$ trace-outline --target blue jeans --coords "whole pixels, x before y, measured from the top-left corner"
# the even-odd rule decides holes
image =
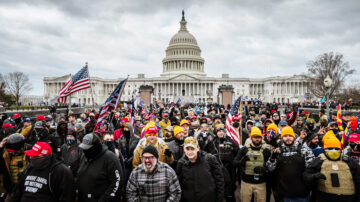
[[[303,198],[288,198],[284,197],[284,202],[308,202],[309,201],[307,197]]]

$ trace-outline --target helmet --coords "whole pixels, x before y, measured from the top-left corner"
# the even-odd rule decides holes
[[[6,144],[6,148],[9,149],[17,151],[24,147],[25,140],[24,136],[18,133],[13,133],[15,134],[10,135],[7,140]]]

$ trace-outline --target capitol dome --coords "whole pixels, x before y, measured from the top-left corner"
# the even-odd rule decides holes
[[[207,76],[204,72],[204,60],[201,56],[201,50],[198,45],[195,37],[188,31],[186,26],[187,22],[184,15],[184,10],[182,13],[182,18],[180,22],[180,30],[172,37],[166,50],[166,56],[163,60],[163,72],[160,76],[173,76],[181,74],[190,74],[194,76]]]

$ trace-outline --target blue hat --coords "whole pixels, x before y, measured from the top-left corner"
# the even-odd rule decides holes
[[[31,122],[31,119],[29,118],[25,118],[24,117],[23,122]]]

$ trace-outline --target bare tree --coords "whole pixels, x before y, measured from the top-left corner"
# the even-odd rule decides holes
[[[329,52],[318,56],[314,61],[310,61],[307,65],[308,71],[308,79],[314,84],[310,86],[311,93],[318,97],[322,97],[325,95],[326,89],[324,85],[324,79],[329,75],[333,82],[332,86],[330,90],[330,97],[333,95],[334,91],[338,90],[344,83],[345,78],[349,75],[354,74],[355,70],[350,68],[349,63],[343,61],[343,55],[339,53],[334,54],[333,52]]]
[[[14,73],[9,73],[9,74],[5,76],[6,90],[7,92],[15,97],[15,101],[17,105],[19,105],[19,101],[20,99],[24,94],[32,89],[32,86],[29,80],[28,76],[21,72],[12,72]]]

